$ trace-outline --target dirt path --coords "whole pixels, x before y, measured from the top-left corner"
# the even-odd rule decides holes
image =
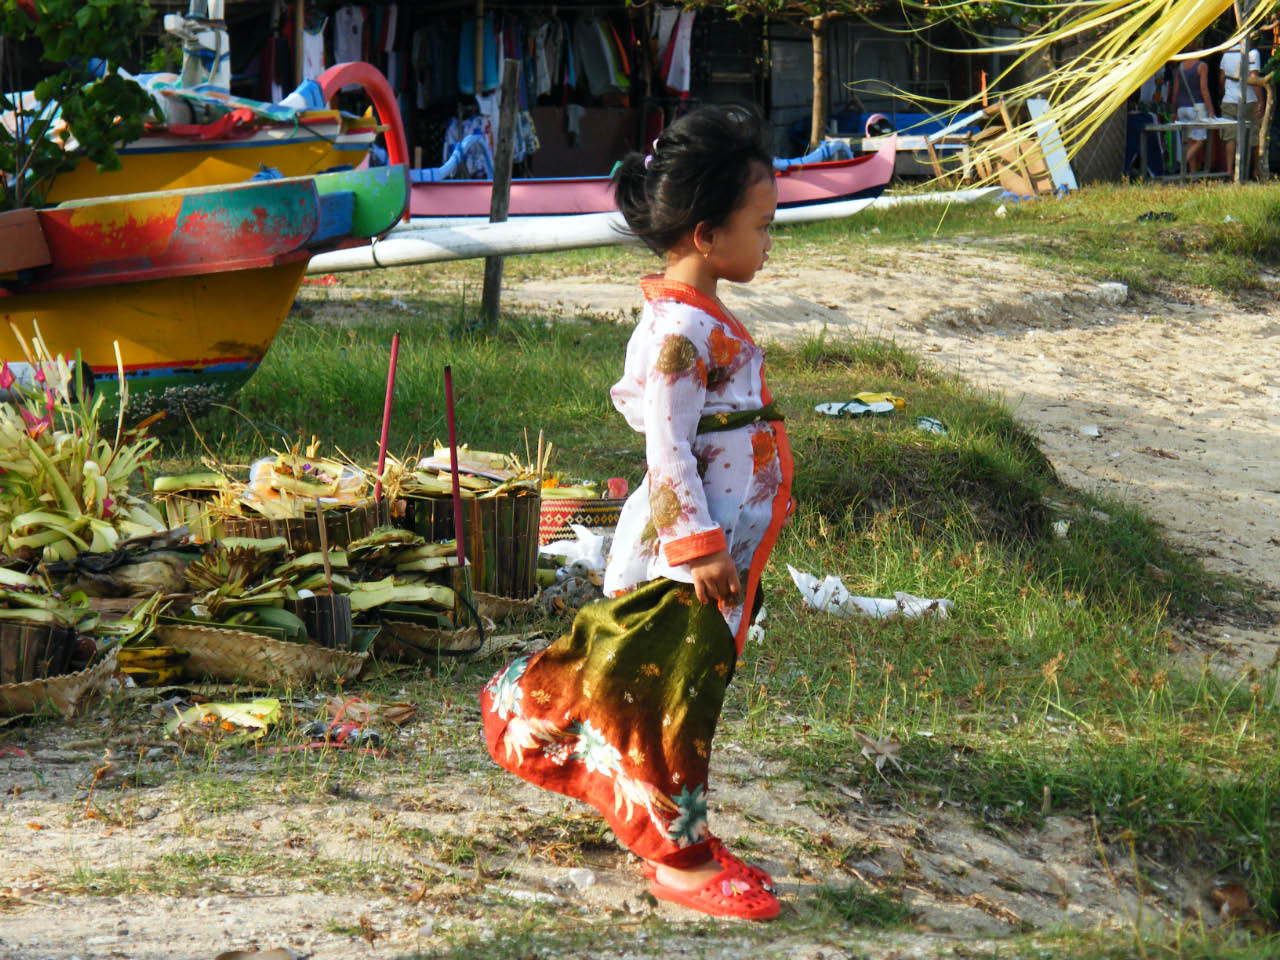
[[[212,959],[225,950],[283,949],[314,958],[439,956],[451,942],[485,943],[496,925],[509,926],[533,910],[573,915],[629,950],[609,956],[707,956],[702,917],[681,908],[646,902],[637,859],[619,848],[586,807],[542,792],[486,764],[475,744],[449,753],[459,758],[429,777],[389,761],[355,771],[330,754],[273,777],[266,756],[219,763],[217,783],[201,777],[202,760],[145,743],[115,743],[116,770],[87,791],[103,761],[101,740],[67,741],[57,728],[22,757],[0,761],[0,844],[9,853],[0,872],[0,956],[10,960],[128,957],[134,960]],[[831,772],[842,784],[800,784],[726,739],[713,760],[716,829],[772,872],[792,914],[815,916],[827,890],[888,883],[914,915],[915,931],[877,936],[871,923],[863,943],[833,942],[818,922],[792,924],[761,945],[747,929],[726,925],[717,936],[717,956],[751,952],[770,957],[932,956],[950,951],[956,936],[973,949],[1016,932],[1070,924],[1082,929],[1122,929],[1140,912],[1155,923],[1213,910],[1204,899],[1212,878],[1177,875],[1155,861],[1140,859],[1146,891],[1140,903],[1126,849],[1108,851],[1112,876],[1103,868],[1089,823],[1051,815],[1039,831],[987,830],[951,806],[908,810],[868,804],[848,783],[859,783],[867,768]],[[655,911],[666,927],[644,924]]]
[[[873,249],[861,266],[770,264],[750,286],[729,286],[723,299],[762,340],[819,335],[887,338],[919,352],[977,386],[1001,395],[1036,435],[1064,482],[1139,503],[1209,567],[1255,583],[1274,622],[1186,625],[1199,647],[1224,669],[1269,665],[1280,652],[1280,428],[1280,308],[1273,297],[1247,309],[1196,290],[1173,297],[1131,297],[1122,285],[1072,282],[980,250],[938,245],[923,250]],[[627,315],[636,302],[635,286],[599,276],[519,283],[509,299],[550,310]],[[1280,289],[1280,277],[1272,277],[1271,290]]]

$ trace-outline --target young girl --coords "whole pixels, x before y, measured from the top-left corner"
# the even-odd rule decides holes
[[[607,599],[581,610],[570,632],[538,655],[521,657],[489,681],[481,696],[487,746],[496,763],[533,783],[596,806],[620,840],[642,859],[652,895],[714,915],[769,920],[780,910],[767,872],[739,861],[709,832],[706,814],[709,751],[724,696],[759,601],[760,573],[790,508],[791,460],[785,432],[762,376],[763,352],[717,298],[718,281],[748,282],[766,261],[777,195],[767,137],[758,116],[745,110],[705,106],[673,123],[654,143],[651,155],[629,154],[614,176],[617,203],[632,232],[667,260],[665,272],[642,280],[645,308],[628,346],[623,377],[610,391],[615,406],[646,441],[647,476],[623,508],[603,582]]]

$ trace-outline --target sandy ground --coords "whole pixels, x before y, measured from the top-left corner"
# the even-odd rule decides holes
[[[1120,284],[1075,283],[981,250],[942,245],[914,251],[891,248],[869,251],[866,265],[767,266],[751,285],[725,287],[723,300],[762,341],[818,335],[892,339],[1003,398],[1035,435],[1065,483],[1139,503],[1183,545],[1215,569],[1254,583],[1273,621],[1182,625],[1221,669],[1270,665],[1280,651],[1280,409],[1280,277],[1268,277],[1269,294],[1244,307],[1202,291],[1183,291],[1174,296],[1134,297]],[[528,305],[572,313],[628,314],[638,301],[634,284],[588,277],[519,283],[507,296]]]
[[[279,948],[316,958],[435,956],[458,938],[478,940],[529,911],[550,909],[636,931],[623,955],[826,957],[924,957],[982,950],[992,936],[1067,923],[1083,929],[1126,929],[1139,909],[1133,866],[1147,877],[1140,910],[1147,923],[1216,916],[1206,897],[1214,880],[1114,849],[1102,856],[1089,823],[1052,814],[1041,831],[992,831],[947,804],[910,810],[869,805],[855,785],[876,774],[858,760],[823,784],[800,785],[731,742],[717,742],[713,815],[723,837],[751,839],[789,904],[803,903],[820,884],[891,883],[916,913],[915,930],[838,942],[803,923],[761,946],[730,925],[705,938],[688,910],[646,902],[633,858],[606,843],[584,849],[571,835],[591,829],[592,815],[476,762],[474,746],[424,782],[398,764],[370,765],[364,778],[322,798],[282,786],[280,801],[258,798],[223,812],[197,812],[169,749],[154,741],[113,740],[87,720],[72,743],[57,727],[33,734],[22,754],[0,757],[0,958],[213,958],[223,951]],[[1244,309],[1198,293],[1174,299],[1134,299],[1122,290],[1069,282],[975,250],[944,247],[921,251],[881,250],[855,271],[830,263],[767,270],[752,286],[727,290],[724,299],[764,340],[816,333],[891,338],[1003,396],[1035,434],[1065,481],[1138,501],[1212,567],[1252,581],[1275,609],[1280,590],[1280,310],[1273,306]],[[513,300],[574,313],[631,313],[637,289],[606,277],[517,284],[506,296]],[[1275,625],[1188,624],[1196,648],[1230,671],[1273,661],[1280,643]],[[267,854],[278,867],[239,875],[224,865],[193,891],[164,889],[176,861],[217,855]],[[90,896],[83,871],[147,877],[158,889]],[[99,814],[88,818],[86,790],[106,748],[128,761],[94,793]],[[372,863],[363,876],[320,886],[309,863]],[[229,785],[250,774],[259,760],[253,757],[219,766]],[[463,842],[480,852],[478,861],[444,862],[443,848]],[[654,910],[671,924],[657,937],[643,921]],[[415,757],[423,744],[403,742],[397,755]],[[352,933],[363,916],[372,943]],[[558,846],[550,821],[570,839]]]

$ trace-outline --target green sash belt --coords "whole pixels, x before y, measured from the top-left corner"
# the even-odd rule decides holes
[[[784,420],[783,414],[777,407],[776,402],[772,401],[760,409],[711,414],[701,417],[698,423],[697,434],[702,434],[732,430],[758,422]]]

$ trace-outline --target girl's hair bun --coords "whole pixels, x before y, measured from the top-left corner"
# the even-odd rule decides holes
[[[650,157],[633,151],[625,156],[613,174],[615,201],[631,232],[659,254],[669,251],[683,236],[705,221],[713,228],[722,225],[740,204],[747,188],[762,176],[773,174],[769,129],[757,110],[748,106],[704,106],[685,115],[663,130]]]

